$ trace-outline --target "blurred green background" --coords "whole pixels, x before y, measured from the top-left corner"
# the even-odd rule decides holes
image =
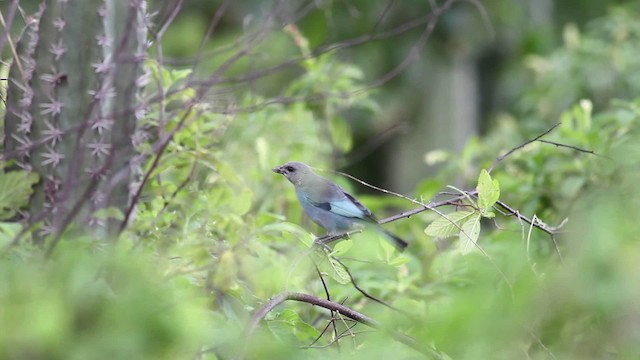
[[[535,62],[539,57],[549,55],[569,41],[572,32],[594,28],[599,18],[613,7],[634,1],[566,1],[491,0],[458,3],[443,15],[417,58],[401,72],[370,92],[381,110],[373,113],[356,109],[340,109],[339,114],[347,120],[354,134],[351,151],[335,155],[332,161],[337,167],[400,191],[410,192],[424,176],[433,175],[439,167],[416,166],[429,150],[444,149],[460,152],[471,137],[488,133],[504,114],[513,115],[520,126],[529,133],[539,132],[554,123],[562,112],[583,97],[589,97],[598,109],[608,105],[611,98],[633,99],[634,82],[620,74],[633,74],[632,70],[612,71],[606,62],[598,64],[594,56],[605,49],[585,49],[578,64],[557,64],[568,68],[555,70],[575,71],[572,81],[552,85],[552,77],[545,65]],[[312,49],[337,42],[347,41],[372,32],[392,29],[425,17],[430,11],[429,1],[360,2],[356,1],[314,1],[315,8],[304,1],[240,1],[230,4],[211,40],[204,46],[212,51],[234,42],[273,7],[279,5],[275,22],[281,24],[295,23]],[[397,35],[337,51],[336,58],[354,65],[363,72],[362,84],[374,83],[405,61],[425,27],[419,26]],[[164,38],[163,46],[168,62],[173,56],[177,60],[191,57],[198,51],[201,39],[217,9],[216,1],[192,0],[187,2]],[[290,39],[277,32],[269,36],[269,45],[250,58],[238,72],[251,68],[264,68],[282,58],[296,54]],[[251,86],[267,96],[279,95],[299,70],[294,67],[255,82]],[[531,85],[544,81],[552,90],[541,87],[541,91],[553,92],[553,104],[541,104],[529,95]],[[221,54],[201,63],[200,70],[207,75],[228,56]],[[162,9],[157,19],[165,19],[176,0],[156,3]],[[542,106],[546,106],[541,114],[531,115]],[[388,6],[384,19],[378,19]]]
[[[320,50],[374,33],[379,34],[428,17],[432,4],[443,5],[445,1],[155,1],[148,3],[153,16],[150,40],[172,19],[161,39],[151,45],[148,66],[154,75],[145,92],[155,96],[159,86],[178,90],[162,103],[153,103],[141,125],[159,133],[175,129],[194,93],[206,88],[207,95],[168,147],[142,195],[133,220],[115,243],[73,229],[64,235],[51,260],[29,241],[31,228],[18,245],[10,245],[22,226],[3,215],[0,230],[0,359],[231,359],[242,353],[252,359],[379,358],[414,359],[423,355],[381,333],[339,318],[335,329],[322,333],[332,314],[307,304],[287,302],[268,314],[252,338],[243,333],[252,313],[281,291],[297,291],[326,297],[314,263],[323,274],[332,299],[438,350],[445,359],[636,359],[640,357],[640,256],[638,208],[640,97],[640,8],[635,1],[497,0],[457,2],[441,15],[416,57],[395,76],[386,76],[409,58],[427,25],[326,52]],[[356,235],[336,245],[332,254],[308,250],[312,238],[323,233],[303,216],[289,183],[269,170],[289,160],[300,160],[320,168],[335,168],[382,187],[428,203],[438,192],[475,189],[481,170],[489,167],[497,156],[560,123],[545,139],[574,149],[536,141],[500,162],[490,176],[500,185],[500,199],[529,219],[538,218],[550,226],[566,223],[553,238],[496,205],[494,218],[479,215],[477,246],[461,236],[435,236],[425,229],[443,216],[429,211],[385,225],[412,243],[402,255],[371,234]],[[406,200],[383,194],[333,174],[326,174],[355,194],[381,218],[417,207]],[[0,177],[0,205],[9,212],[24,208],[25,199],[10,196],[32,186]],[[344,261],[360,287],[409,314],[403,315],[358,293],[334,258]],[[208,41],[201,41],[220,7],[226,7]],[[439,209],[448,214],[474,207],[471,199],[460,206]],[[308,53],[315,55],[282,67],[277,65]],[[36,2],[20,1],[26,12],[34,10]],[[241,57],[227,68],[224,64],[244,49]],[[177,3],[182,7],[174,19],[172,12]],[[12,57],[5,45],[3,61]],[[25,24],[16,20],[14,34]],[[153,147],[153,136],[142,146]],[[4,15],[9,1],[1,2]]]

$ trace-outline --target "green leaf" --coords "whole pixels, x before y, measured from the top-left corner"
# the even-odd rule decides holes
[[[313,263],[317,265],[320,272],[327,275],[336,281],[341,284],[347,284],[351,282],[351,278],[345,269],[336,258],[331,255],[326,247],[314,247],[312,253]]]
[[[437,219],[430,224],[424,231],[426,235],[434,237],[444,238],[459,235],[461,226],[476,212],[470,211],[456,211],[458,212],[451,213]]]
[[[492,180],[490,175],[484,168],[479,175],[477,188],[478,194],[478,205],[483,216],[488,215],[488,210],[496,203],[499,198],[500,194],[500,189],[499,184],[497,180]]]
[[[293,334],[300,342],[308,342],[312,341],[320,335],[317,329],[307,323],[294,311],[289,309],[285,309],[272,319],[268,320],[268,326],[273,335],[279,338],[284,339],[290,338]]]
[[[352,140],[351,129],[349,125],[345,119],[338,117],[332,117],[329,123],[329,128],[332,139],[334,144],[337,148],[343,152],[347,152],[351,150],[352,146]]]
[[[22,227],[21,223],[11,222],[0,222],[0,247],[6,246],[11,243],[17,234],[21,231]]]
[[[348,284],[351,280],[349,275],[342,265],[339,262],[339,261],[332,256],[325,250],[317,251],[313,252],[314,259],[314,263],[317,264],[318,268],[321,272],[326,274],[337,282],[341,284]]]
[[[481,228],[480,221],[482,216],[479,213],[477,216],[465,222],[462,226],[462,230],[459,234],[459,242],[460,250],[463,254],[467,254],[476,248],[476,244],[479,237],[480,232]]]
[[[344,240],[339,242],[333,247],[333,251],[331,253],[332,256],[340,256],[345,254],[353,245],[353,241],[349,240]]]
[[[32,186],[38,182],[39,178],[37,174],[32,172],[18,171],[13,171],[0,174],[0,220],[4,220],[12,218],[16,214],[17,210],[27,205],[29,198],[33,191]]]
[[[335,259],[329,255],[329,263],[333,271],[329,274],[333,279],[342,284],[348,284],[351,280],[349,275],[342,265]]]

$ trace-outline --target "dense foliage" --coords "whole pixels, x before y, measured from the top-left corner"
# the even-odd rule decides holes
[[[639,224],[635,217],[638,206],[640,100],[637,96],[638,13],[627,7],[602,18],[582,32],[573,26],[565,30],[565,44],[552,54],[527,58],[531,81],[513,112],[498,114],[491,131],[481,138],[472,138],[461,153],[431,151],[417,167],[441,165],[438,175],[423,180],[409,197],[425,203],[457,197],[456,203],[384,224],[412,244],[401,254],[374,233],[362,232],[326,248],[312,247],[313,239],[323,233],[303,216],[290,185],[270,169],[294,158],[328,169],[336,152],[349,152],[353,146],[351,128],[343,115],[349,109],[375,116],[379,106],[369,92],[343,97],[364,83],[362,70],[330,53],[304,59],[295,78],[282,93],[301,101],[270,103],[255,92],[241,92],[234,112],[217,111],[215,102],[194,96],[199,89],[184,85],[193,73],[148,60],[146,66],[153,78],[145,90],[150,94],[169,88],[165,100],[150,107],[140,126],[159,136],[175,131],[161,157],[150,156],[141,171],[152,171],[128,227],[112,242],[70,226],[50,257],[30,240],[34,231],[10,220],[26,208],[36,175],[16,170],[0,174],[0,339],[0,359],[225,359],[243,356],[256,359],[285,358],[407,359],[425,356],[397,339],[401,333],[413,337],[421,348],[434,348],[445,359],[599,359],[603,358],[636,359],[640,353],[640,263]],[[370,317],[382,325],[376,330],[309,303],[286,301],[264,316],[254,334],[247,331],[248,324],[269,298],[287,290],[333,300]],[[384,194],[358,197],[381,218],[422,206],[406,199]],[[305,35],[290,27],[284,33],[296,42],[295,50],[309,56]],[[353,193],[364,193],[363,186],[337,174],[325,173]],[[94,216],[122,219],[123,214],[112,207]],[[153,137],[138,145],[140,151],[154,154]],[[556,124],[561,123],[538,141],[516,148]],[[516,151],[494,164],[494,159],[512,149]],[[193,111],[184,105],[197,98]]]

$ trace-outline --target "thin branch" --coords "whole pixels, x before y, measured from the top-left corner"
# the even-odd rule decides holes
[[[383,224],[395,221],[404,218],[409,218],[414,215],[418,214],[425,211],[434,209],[440,207],[450,205],[456,205],[458,201],[465,199],[467,197],[464,195],[458,195],[458,196],[448,199],[436,202],[431,201],[430,203],[426,204],[419,208],[399,213],[380,220],[379,223]],[[476,190],[465,193],[469,195],[473,194],[477,195],[477,191]]]
[[[198,50],[193,60],[191,68],[192,72],[189,77],[190,80],[195,75],[197,65],[199,64],[203,54],[204,49],[207,43],[210,39],[213,34],[223,15],[226,11],[230,3],[230,0],[225,0],[219,7],[214,14],[210,22],[207,30],[204,36],[201,40]]]
[[[480,1],[476,0],[463,0],[475,6],[478,11],[479,12],[483,22],[489,33],[489,36],[491,40],[495,40],[495,30],[490,20],[490,18],[484,6]]]
[[[330,301],[331,301],[331,297],[327,286],[322,274],[319,269],[317,265],[314,263],[315,268],[318,275],[323,286],[326,295],[326,299]],[[333,329],[336,339],[338,335],[337,330],[337,326],[333,320],[331,320],[327,326],[327,327],[333,325]],[[326,329],[310,344],[310,346],[312,345],[319,340],[322,335],[326,330]],[[334,318],[334,312],[335,311],[331,310],[331,315],[332,319]],[[336,343],[338,348],[339,351],[339,343]]]
[[[315,344],[321,339],[332,324],[334,325],[333,328],[336,329],[335,323],[336,319],[333,315],[335,313],[331,310],[332,316],[328,323],[327,324],[320,333],[310,344],[305,347],[301,347],[304,348],[314,348],[313,344]],[[337,332],[336,330],[336,335],[333,340],[326,345],[321,346],[323,347],[327,347],[334,343],[335,342],[338,346],[339,349],[339,343],[337,342],[338,336]],[[351,328],[358,324],[356,321],[355,323],[350,326],[350,328]]]
[[[168,18],[163,22],[158,31],[154,35],[158,44],[161,40],[161,39],[166,31],[173,22],[181,10],[184,2],[184,0],[177,0],[170,12]]]
[[[396,122],[391,125],[377,134],[371,136],[367,142],[355,149],[354,149],[349,153],[348,158],[340,162],[338,168],[344,168],[359,162],[381,146],[389,141],[397,134],[404,131],[407,127],[405,122]]]
[[[457,0],[450,0],[441,6],[433,9],[429,14],[413,20],[405,22],[401,25],[389,30],[378,33],[369,33],[344,41],[318,47],[311,52],[311,57],[317,57],[323,54],[346,48],[354,47],[377,40],[384,40],[401,34],[423,25],[426,25],[420,40],[414,46],[410,54],[403,63],[390,72],[396,72],[403,69],[414,60],[413,53],[417,53],[430,34],[440,16],[450,8]],[[238,76],[231,76],[219,79],[218,84],[239,83],[243,83],[261,78],[278,72],[291,66],[307,60],[308,56],[300,56],[300,57],[289,59],[273,66]],[[379,79],[364,87],[353,91],[351,95],[358,94],[368,89],[381,85],[390,79],[390,74],[388,73]],[[195,81],[189,85],[196,86],[212,86],[211,80],[205,80],[203,81]],[[334,94],[334,95],[344,97],[344,94]],[[407,58],[411,58],[408,62]]]
[[[490,174],[497,164],[516,151],[523,148],[527,145],[540,139],[548,134],[560,125],[562,123],[557,123],[544,132],[534,138],[527,141],[513,148],[504,154],[495,159],[491,166],[487,171]]]
[[[554,145],[557,147],[562,147],[572,149],[579,152],[591,154],[596,156],[600,156],[603,157],[603,155],[598,154],[593,151],[594,150],[589,150],[581,148],[571,145],[564,144],[546,140],[542,139],[538,139],[537,141],[548,144]]]
[[[559,225],[555,226],[550,226],[538,219],[531,219],[523,215],[518,211],[514,209],[507,204],[500,200],[498,200],[495,204],[501,207],[509,213],[508,215],[516,216],[531,225],[545,232],[550,235],[554,235],[559,233],[562,228],[568,221],[568,219],[564,219]]]
[[[308,346],[301,347],[301,349],[324,349],[329,347],[334,344],[339,344],[339,340],[343,338],[348,336],[351,337],[355,335],[374,332],[374,330],[370,330],[350,331],[351,329],[357,325],[357,323],[356,323],[352,325],[347,329],[338,335],[337,337],[327,344],[323,345],[315,346],[310,345]]]
[[[441,6],[433,10],[425,27],[418,40],[411,48],[408,55],[403,60],[401,63],[375,81],[361,88],[351,92],[351,95],[357,95],[382,85],[393,79],[418,59],[424,46],[431,35],[441,15],[447,11],[458,0],[448,0]]]
[[[385,6],[383,10],[376,20],[376,21],[371,32],[371,33],[375,33],[379,27],[380,25],[384,20],[386,16],[390,11],[395,2],[395,0],[390,0]]]
[[[336,173],[349,178],[366,186],[381,192],[395,196],[406,200],[418,205],[425,207],[428,206],[423,203],[417,200],[413,199],[401,194],[388,190],[384,189],[368,183],[353,176],[343,172],[337,171],[330,171]]]

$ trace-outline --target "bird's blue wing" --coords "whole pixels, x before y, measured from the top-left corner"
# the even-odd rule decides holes
[[[372,218],[372,212],[367,208],[354,197],[351,195],[343,191],[343,195],[342,199],[335,201],[330,202],[331,207],[330,211],[336,214],[347,217],[366,219],[367,218]]]
[[[307,192],[304,193],[306,198],[312,205],[321,209],[326,210],[338,215],[349,218],[370,219],[374,219],[371,211],[367,208],[354,197],[345,191],[341,187],[330,183],[321,190],[321,193]]]

